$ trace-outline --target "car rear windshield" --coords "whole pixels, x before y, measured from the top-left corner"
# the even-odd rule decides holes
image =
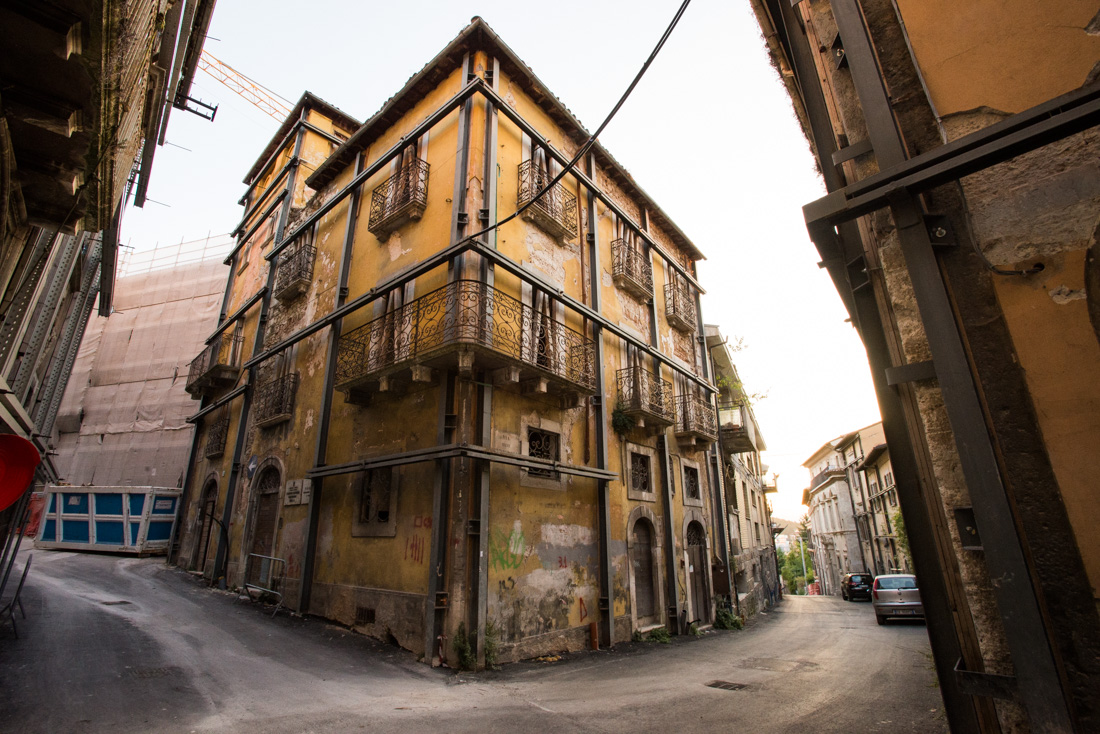
[[[880,589],[917,589],[917,584],[914,577],[886,577],[878,579]]]
[[[860,575],[852,575],[850,579],[851,583],[855,583],[856,584],[865,582],[865,579]]]

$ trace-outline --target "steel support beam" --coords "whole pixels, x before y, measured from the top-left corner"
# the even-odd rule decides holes
[[[599,595],[598,604],[601,626],[599,641],[601,645],[613,646],[615,642],[614,601],[613,597],[614,581],[614,570],[611,551],[612,533],[610,517],[610,495],[609,479],[599,479],[597,485],[597,514],[599,565]],[[605,363],[603,329],[599,322],[592,322],[592,336],[595,347],[595,383],[596,395],[592,398],[595,427],[595,463],[599,469],[607,471],[609,450],[607,433],[608,419],[607,402],[608,396],[602,367]],[[601,292],[601,267],[597,209],[598,201],[593,191],[587,190],[588,219],[589,287],[591,295],[591,308],[598,313],[602,313]],[[590,177],[595,178],[596,164],[594,154],[590,153],[586,159]]]
[[[983,538],[987,568],[994,579],[993,592],[1004,623],[1004,631],[1019,684],[1020,697],[1034,731],[1072,731],[1072,718],[1061,682],[1062,675],[1052,649],[1041,608],[1002,479],[969,364],[929,235],[923,224],[923,209],[914,195],[898,185],[887,196],[928,343],[968,489]],[[879,167],[897,166],[906,160],[906,153],[884,85],[883,77],[856,0],[832,0],[831,4]]]
[[[922,482],[935,480],[924,468],[910,436],[910,427],[918,424],[917,406],[910,391],[896,392],[885,385],[884,370],[893,365],[891,351],[874,289],[852,290],[847,264],[862,256],[860,232],[853,221],[840,225],[840,238],[814,240],[821,258],[864,343],[875,387],[903,512],[908,519],[913,561],[927,593],[924,602],[928,633],[949,724],[955,734],[982,732],[984,722],[996,726],[996,716],[990,705],[974,701],[960,691],[952,672],[958,657],[976,657],[980,664],[980,653],[973,631],[957,627],[947,580],[950,553],[937,542],[936,527],[931,516],[931,504],[938,501],[931,489],[922,486]],[[806,35],[800,11],[784,0],[768,0],[767,4],[792,67],[811,128],[813,141],[819,160],[829,160],[837,148],[815,61],[815,46]],[[830,192],[844,186],[844,179],[833,166],[822,166],[822,174]],[[925,498],[926,491],[934,496]]]
[[[342,320],[336,320],[331,325],[328,349],[315,444],[314,467],[321,467],[327,465],[327,451],[336,373],[339,341],[342,330]],[[324,477],[320,476],[314,479],[307,512],[307,531],[303,553],[302,574],[299,585],[298,608],[299,613],[308,613],[310,604],[316,559],[316,547],[319,528],[321,504],[325,487]],[[345,303],[353,253],[361,192],[357,190],[352,193],[345,225],[334,305],[338,309]],[[356,160],[356,170],[360,172],[364,163],[364,155],[359,155]]]

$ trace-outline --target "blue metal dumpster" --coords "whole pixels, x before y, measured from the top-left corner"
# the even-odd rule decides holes
[[[36,548],[86,550],[140,554],[166,553],[176,520],[181,490],[176,488],[150,487],[83,487],[48,485],[44,489],[44,506],[39,535],[35,542]]]

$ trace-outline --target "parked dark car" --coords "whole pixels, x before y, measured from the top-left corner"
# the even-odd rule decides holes
[[[888,618],[924,618],[923,608],[916,577],[910,574],[892,574],[875,577],[872,588],[872,603],[877,623],[882,626]]]
[[[847,573],[843,578],[840,585],[842,598],[847,601],[851,601],[862,598],[862,599],[871,600],[871,594],[872,576],[865,572]]]

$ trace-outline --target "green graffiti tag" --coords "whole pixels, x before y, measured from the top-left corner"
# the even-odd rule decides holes
[[[494,531],[490,533],[489,543],[490,565],[497,570],[514,570],[519,568],[526,559],[527,549],[523,533],[518,529],[514,529],[507,535],[502,531]]]

